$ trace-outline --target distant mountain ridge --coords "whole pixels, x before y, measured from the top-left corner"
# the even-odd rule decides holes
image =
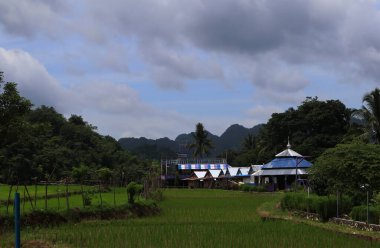
[[[184,133],[179,135],[173,140],[166,137],[157,139],[148,139],[144,137],[138,138],[122,138],[118,141],[121,147],[134,153],[143,158],[155,159],[159,159],[163,157],[176,157],[178,152],[182,153],[183,149],[186,144],[191,144],[193,141],[192,133]],[[214,148],[211,152],[210,157],[216,156],[227,150],[232,150],[236,151],[241,150],[244,139],[248,134],[252,134],[256,136],[260,133],[263,124],[259,124],[251,128],[247,128],[238,124],[233,124],[225,130],[225,131],[220,137],[209,132],[209,137],[211,140]]]

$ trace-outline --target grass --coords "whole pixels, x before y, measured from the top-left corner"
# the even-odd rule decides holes
[[[101,203],[105,205],[121,205],[127,203],[127,194],[126,189],[117,187],[113,188],[108,192],[102,192],[102,202],[99,193],[93,191],[99,188],[96,186],[84,186],[84,192],[94,192],[90,194],[92,201],[92,205],[100,205]],[[65,193],[65,186],[49,185],[48,188],[48,209],[53,210],[66,210],[66,198],[62,195],[58,197],[56,193]],[[79,185],[69,185],[68,191],[72,193],[69,198],[69,208],[83,208],[82,196],[80,195],[81,189]],[[8,197],[9,185],[0,185],[0,198],[3,202],[0,205],[0,216],[6,214],[6,204],[5,202]],[[37,185],[37,199],[35,209],[45,209],[45,186],[41,185]],[[24,201],[21,200],[20,206],[22,214],[32,211],[31,204],[28,199]],[[35,186],[27,186],[31,197],[34,198],[35,193]],[[20,186],[18,190],[22,199],[24,196],[24,187]],[[9,214],[12,214],[13,210],[13,206],[9,205]],[[11,201],[13,202],[15,189],[14,187],[11,197]],[[32,201],[34,206],[34,199]],[[113,196],[115,191],[115,197]]]
[[[257,212],[257,208],[264,203],[279,201],[281,194],[244,193],[235,191],[171,189],[165,191],[165,200],[160,203],[162,214],[154,217],[124,220],[83,222],[75,225],[65,225],[48,229],[23,229],[22,234],[22,240],[42,240],[47,241],[55,247],[264,247],[376,247],[380,247],[380,243],[365,240],[325,230],[302,223],[295,223],[288,221],[262,221]],[[8,233],[0,243],[4,247],[11,242],[12,236]]]

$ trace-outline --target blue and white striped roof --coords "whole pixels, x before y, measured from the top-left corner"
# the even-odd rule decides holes
[[[218,170],[222,169],[223,170],[228,168],[230,166],[227,164],[178,164],[178,169],[181,170]]]

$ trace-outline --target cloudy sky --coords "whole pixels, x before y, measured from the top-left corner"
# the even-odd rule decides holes
[[[321,99],[339,99],[349,107],[360,108],[363,94],[380,86],[380,3],[374,0],[158,0],[66,0],[20,0],[16,1],[0,0],[0,71],[4,72],[6,81],[18,82],[20,92],[37,106],[42,104],[53,106],[68,118],[72,113],[81,115],[90,123],[98,127],[99,132],[116,138],[145,136],[150,138],[167,137],[173,138],[180,133],[193,131],[197,122],[202,122],[209,131],[219,135],[231,124],[238,123],[248,127],[265,122],[273,112],[281,112],[290,107],[296,107],[308,96],[317,96]]]

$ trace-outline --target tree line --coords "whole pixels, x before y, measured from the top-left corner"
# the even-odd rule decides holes
[[[345,194],[350,196],[355,204],[359,204],[364,201],[368,192],[371,198],[380,199],[380,90],[377,88],[371,92],[365,94],[362,100],[363,104],[361,109],[350,109],[338,100],[330,100],[322,101],[315,97],[307,97],[298,108],[290,108],[282,113],[274,113],[262,129],[258,137],[250,134],[243,140],[243,149],[237,152],[229,150],[219,156],[227,157],[228,163],[233,166],[248,166],[252,164],[263,164],[272,160],[276,154],[284,150],[289,138],[293,149],[305,156],[314,164],[309,172],[309,181],[312,188],[318,195]],[[190,145],[194,156],[201,157],[208,154],[213,147],[202,124],[198,123],[193,137],[195,142]]]
[[[137,158],[121,148],[114,138],[96,133],[96,127],[88,123],[79,114],[66,118],[52,107],[47,106],[33,107],[32,102],[19,94],[16,83],[4,82],[2,73],[0,73],[0,177],[0,182],[10,184],[27,184],[42,181],[56,181],[69,178],[78,182],[103,181],[112,182],[116,184],[124,185],[129,182],[141,180],[151,166],[149,162]]]

